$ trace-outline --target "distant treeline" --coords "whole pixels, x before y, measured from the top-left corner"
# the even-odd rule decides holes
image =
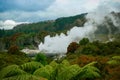
[[[83,26],[86,21],[85,17],[86,13],[85,14],[77,15],[78,16],[65,17],[59,18],[54,21],[50,20],[52,21],[46,21],[35,23],[25,24],[21,24],[16,26],[11,30],[3,30],[5,29],[0,30],[0,49],[2,50],[7,49],[12,45],[14,44],[15,45],[19,46],[21,48],[27,47],[32,48],[37,47],[40,42],[43,42],[43,40],[46,35],[49,35],[54,36],[57,32],[57,34],[62,33],[60,32],[67,33],[65,32],[75,26],[81,26],[79,27]]]

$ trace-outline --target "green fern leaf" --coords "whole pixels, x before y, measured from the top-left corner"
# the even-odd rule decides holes
[[[26,63],[20,66],[22,70],[26,71],[27,72],[32,74],[36,69],[43,67],[43,65],[41,63],[37,62],[30,62]]]

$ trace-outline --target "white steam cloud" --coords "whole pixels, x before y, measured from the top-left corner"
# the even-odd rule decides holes
[[[45,41],[44,42],[46,43],[43,44],[42,42],[39,46],[40,51],[47,53],[55,54],[58,53],[66,53],[67,52],[67,48],[70,43],[75,41],[76,42],[77,42],[81,39],[85,37],[89,37],[91,33],[92,32],[96,31],[94,30],[94,26],[87,25],[84,27],[74,27],[69,31],[67,33],[67,35],[66,35],[62,33],[59,35],[54,36],[56,37],[50,37],[49,35],[45,37]]]
[[[110,41],[111,37],[112,39],[111,34],[116,34],[114,33],[120,32],[120,17],[117,16],[120,16],[120,14],[118,14],[116,13],[120,11],[119,9],[116,9],[115,5],[111,6],[106,3],[105,0],[100,1],[105,3],[103,5],[99,5],[99,6],[95,11],[91,12],[86,15],[87,22],[83,25],[85,26],[80,27],[76,27],[76,26],[71,29],[71,30],[67,32],[67,35],[66,35],[62,33],[59,35],[53,36],[55,37],[50,37],[49,35],[45,37],[44,42],[45,43],[40,43],[39,48],[40,51],[45,53],[48,54],[46,53],[55,54],[63,54],[67,52],[67,48],[70,43],[73,42],[77,42],[81,40],[81,39],[85,37],[90,39],[91,40],[97,39],[96,38],[96,34],[99,34],[95,32],[97,32],[97,31],[101,34],[102,32],[107,31],[108,37]],[[110,0],[106,0],[108,1]],[[112,12],[113,11],[115,12]],[[116,30],[118,31],[115,31]]]
[[[85,37],[91,39],[89,40],[93,40],[95,37],[94,33],[97,31],[97,30],[106,28],[108,31],[108,37],[111,38],[110,35],[112,33],[112,29],[108,22],[109,20],[112,21],[113,26],[117,28],[118,29],[120,29],[120,23],[119,25],[120,19],[120,18],[114,16],[116,15],[113,13],[101,13],[101,15],[97,13],[91,13],[86,16],[86,17],[88,21],[85,23],[83,27],[76,27],[76,26],[71,29],[71,30],[67,32],[67,35],[66,35],[62,33],[59,35],[53,36],[55,37],[50,37],[49,35],[45,37],[44,42],[45,43],[40,43],[39,48],[40,51],[45,53],[52,54],[63,54],[67,52],[67,48],[70,43],[73,42],[78,42],[83,38]],[[104,27],[98,27],[98,25],[104,25]]]
[[[0,29],[6,29],[4,30],[12,29],[17,25],[25,23],[29,23],[27,22],[16,22],[12,20],[7,20],[3,21],[0,21]]]

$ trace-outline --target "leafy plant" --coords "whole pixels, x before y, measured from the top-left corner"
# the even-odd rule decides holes
[[[107,62],[109,64],[115,66],[120,65],[120,56],[113,56],[111,60]]]
[[[13,65],[3,68],[0,72],[1,76],[0,79],[3,80],[41,80],[42,77],[43,79],[44,80],[46,79],[51,80],[74,80],[85,79],[90,78],[88,79],[93,79],[97,77],[100,77],[99,71],[95,66],[94,68],[94,64],[97,62],[93,62],[88,64],[81,68],[77,65],[76,64],[72,65],[70,65],[70,63],[66,60],[64,60],[59,64],[54,61],[52,61],[49,65],[43,66],[41,63],[37,62],[29,62],[22,65],[21,66]]]
[[[84,39],[80,40],[79,44],[81,45],[85,45],[89,43],[89,39],[87,38],[82,38]]]
[[[40,53],[38,53],[35,57],[35,61],[42,63],[44,65],[48,64],[47,63],[46,59],[47,59],[45,55],[46,54]]]

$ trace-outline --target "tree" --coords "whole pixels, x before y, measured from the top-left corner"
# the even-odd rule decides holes
[[[79,47],[78,43],[74,42],[70,43],[70,44],[67,48],[67,53],[74,53],[77,49]]]
[[[0,71],[1,77],[0,75],[0,80],[40,80],[44,79],[42,80],[48,80],[46,79],[51,80],[73,80],[88,79],[93,79],[97,77],[100,77],[99,71],[95,66],[94,68],[94,64],[97,62],[93,62],[88,64],[83,67],[82,68],[75,64],[74,65],[70,65],[70,63],[66,60],[64,60],[59,64],[54,61],[52,61],[49,65],[43,66],[41,63],[37,62],[29,62],[19,66],[17,65],[11,65],[4,68]]]
[[[109,64],[115,66],[120,65],[120,56],[113,56],[111,60],[107,62]]]
[[[89,43],[89,39],[87,38],[82,38],[84,39],[80,40],[79,44],[81,45],[85,45]]]
[[[40,63],[38,62],[29,62],[27,63],[26,63],[22,65],[18,66],[19,65],[11,65],[4,68],[0,71],[1,76],[0,74],[0,80],[48,80],[39,76],[34,75],[34,71],[44,66]]]
[[[48,64],[47,63],[46,59],[47,59],[45,55],[46,54],[40,53],[38,53],[35,57],[35,61],[42,63],[44,65]]]
[[[93,80],[95,78],[101,77],[100,76],[99,72],[100,74],[100,72],[98,68],[97,68],[93,66],[97,63],[96,62],[92,62],[88,64],[81,68],[81,69],[78,74],[76,74],[75,78],[74,76],[72,80],[81,80],[79,79],[86,80],[88,79],[91,80],[89,79]]]
[[[14,45],[10,46],[10,48],[8,49],[8,53],[13,54],[19,54],[20,52],[18,46]]]

